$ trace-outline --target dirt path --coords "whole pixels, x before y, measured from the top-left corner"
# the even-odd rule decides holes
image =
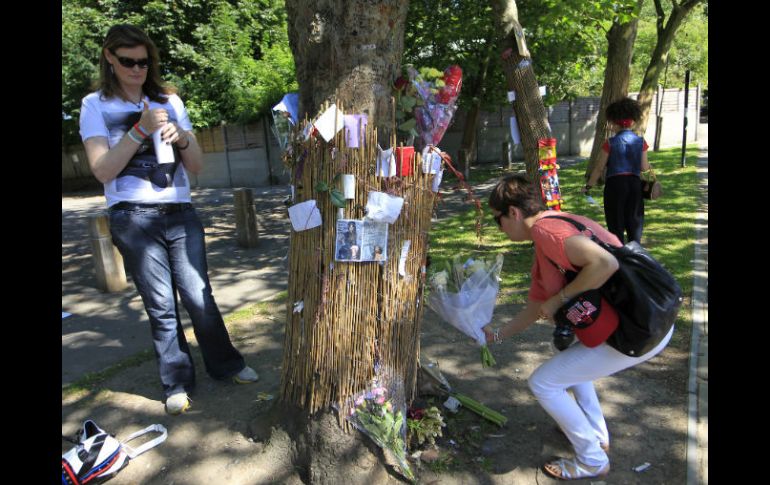
[[[191,411],[175,418],[164,413],[154,360],[123,370],[92,393],[70,396],[62,402],[62,434],[72,435],[84,419],[94,419],[100,426],[121,438],[154,422],[168,427],[168,441],[134,460],[110,483],[120,484],[277,484],[300,485],[299,475],[280,457],[263,455],[264,444],[250,441],[247,424],[270,405],[270,397],[278,394],[283,335],[283,305],[274,304],[265,315],[247,317],[229,325],[235,344],[262,377],[257,384],[242,386],[211,380],[199,365],[197,386]],[[527,386],[527,376],[550,355],[550,326],[542,322],[501,346],[492,349],[498,364],[489,370],[481,367],[477,345],[437,319],[433,311],[427,310],[423,322],[421,353],[423,361],[438,360],[443,374],[454,388],[505,414],[510,420],[500,431],[466,410],[447,418],[450,424],[438,442],[440,459],[417,470],[423,484],[530,484],[557,483],[539,472],[539,466],[551,456],[569,454],[569,444],[533,397]],[[661,355],[638,367],[596,382],[612,438],[612,470],[607,483],[679,484],[685,482],[687,347],[686,332],[676,332],[671,344]],[[496,308],[495,318],[511,317],[516,308],[511,304]],[[631,468],[647,461],[653,465],[642,473],[634,473]],[[197,364],[202,363],[194,339],[190,336]],[[393,478],[381,483],[400,483]],[[63,441],[62,452],[70,447]]]

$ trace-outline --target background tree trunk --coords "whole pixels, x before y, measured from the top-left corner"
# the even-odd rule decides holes
[[[508,89],[515,91],[516,98],[512,105],[517,119],[520,132],[527,174],[533,183],[538,183],[538,139],[552,138],[552,132],[547,118],[547,114],[535,75],[530,57],[528,52],[518,52],[516,30],[523,36],[518,20],[518,12],[515,0],[494,0],[493,4],[499,24],[499,28],[502,36],[503,67],[506,77]]]
[[[477,141],[478,125],[480,117],[480,109],[486,80],[489,70],[490,61],[493,54],[491,48],[489,48],[484,58],[483,64],[480,70],[480,75],[474,84],[471,88],[473,93],[473,101],[467,113],[460,149],[465,151],[467,158],[469,164],[475,163],[477,156]]]
[[[642,115],[639,127],[639,133],[645,133],[647,126],[652,100],[661,74],[665,67],[669,51],[677,32],[683,21],[695,6],[703,2],[703,0],[686,0],[678,4],[676,1],[672,1],[673,7],[664,28],[665,13],[659,0],[654,0],[657,14],[657,42],[644,76],[637,100],[641,104]]]
[[[607,35],[608,45],[608,51],[601,100],[596,125],[595,136],[588,164],[586,170],[586,179],[590,176],[602,146],[607,137],[606,109],[608,105],[628,95],[633,49],[636,38],[638,25],[638,16],[631,21],[623,24],[615,21]],[[642,0],[639,0],[636,10],[638,13],[641,8]],[[599,180],[603,181],[603,174]]]

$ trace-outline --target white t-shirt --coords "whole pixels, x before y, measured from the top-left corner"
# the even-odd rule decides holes
[[[110,148],[118,144],[121,139],[140,118],[144,103],[138,105],[115,97],[106,100],[101,97],[101,90],[85,96],[82,101],[80,117],[80,134],[83,141],[89,138],[101,136],[107,138]],[[103,184],[108,207],[123,201],[142,203],[174,203],[191,201],[189,179],[182,163],[177,166],[173,181],[167,188],[161,188],[153,184],[148,180],[130,175],[118,177]],[[145,96],[150,109],[163,108],[167,110],[169,119],[185,130],[190,131],[192,127],[188,114],[181,99],[175,94],[170,94],[166,103],[162,104],[150,100]],[[138,149],[137,155],[154,157],[153,137],[148,137]]]

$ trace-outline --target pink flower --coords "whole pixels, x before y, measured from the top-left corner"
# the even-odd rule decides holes
[[[375,399],[375,403],[381,405],[385,402],[385,397],[381,395]]]

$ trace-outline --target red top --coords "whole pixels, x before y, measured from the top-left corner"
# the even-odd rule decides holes
[[[579,271],[569,261],[564,246],[564,241],[569,237],[581,234],[576,227],[569,222],[557,219],[553,219],[546,215],[536,221],[531,230],[531,234],[535,249],[535,258],[531,271],[531,285],[529,293],[529,299],[539,302],[543,302],[560,291],[566,284],[566,278],[551,261],[566,270]],[[599,224],[586,217],[564,212],[553,214],[569,217],[584,225],[589,229],[600,239],[614,246],[623,246],[619,239]],[[591,236],[586,230],[583,234],[589,237]]]

